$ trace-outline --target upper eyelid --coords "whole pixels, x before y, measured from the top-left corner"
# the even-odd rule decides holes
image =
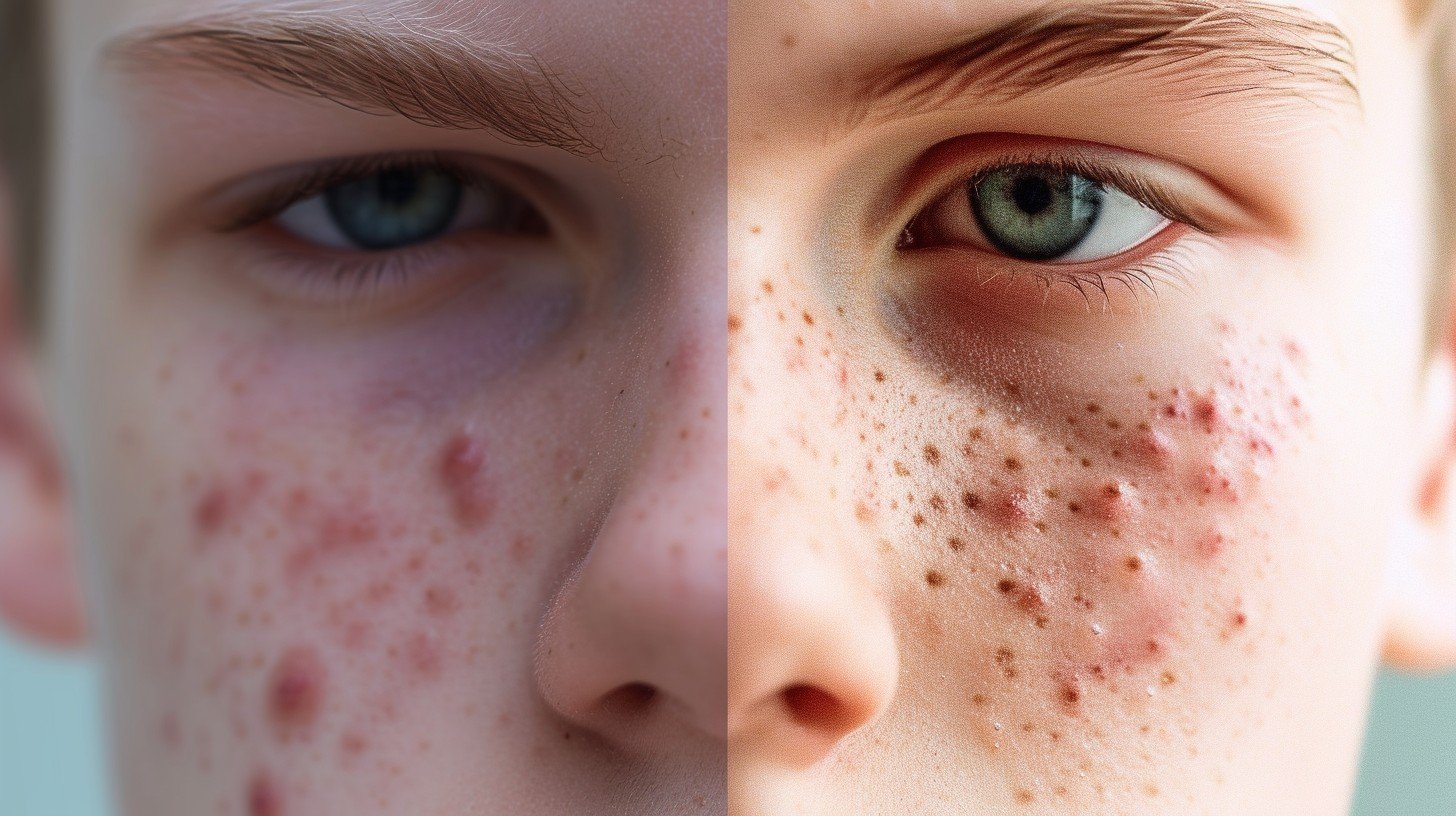
[[[1137,152],[1094,143],[1014,134],[972,134],[945,141],[922,153],[906,178],[893,206],[896,234],[919,214],[979,174],[1011,165],[1045,165],[1062,166],[1118,188],[1148,204],[1147,197],[1164,199],[1156,207],[1168,218],[1171,211],[1180,217],[1172,218],[1209,234],[1259,230],[1261,219],[1250,207],[1215,182],[1189,168]],[[969,147],[957,147],[968,140],[976,143]]]
[[[462,167],[460,162],[436,153],[402,153],[398,154],[371,154],[331,160],[299,168],[294,175],[286,176],[268,187],[254,201],[216,225],[219,232],[236,232],[276,216],[294,204],[325,192],[333,187],[389,170],[402,169],[430,169],[446,173],[462,184],[478,184],[487,180],[487,174]],[[506,182],[490,177],[491,182],[521,197],[526,198]]]

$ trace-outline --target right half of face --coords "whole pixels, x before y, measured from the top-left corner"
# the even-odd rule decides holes
[[[544,5],[552,36],[469,2],[443,15],[429,4],[206,4],[153,2],[69,9],[61,75],[77,79],[59,108],[65,134],[51,331],[82,527],[94,625],[104,657],[119,796],[125,814],[552,813],[722,813],[725,604],[723,127],[721,14],[686,5],[604,11],[568,1]],[[406,71],[417,86],[388,85]]]
[[[1335,813],[1346,807],[1379,629],[1380,564],[1396,492],[1403,488],[1420,279],[1418,227],[1413,183],[1369,191],[1374,179],[1417,178],[1414,114],[1402,105],[1417,74],[1399,55],[1395,5],[1352,12],[1341,30],[1299,3],[1057,4],[904,3],[894,11],[736,3],[730,27],[729,650],[730,801],[734,813]],[[1170,51],[1163,68],[1131,43],[1153,31]],[[1355,77],[1346,46],[1360,50],[1362,75]]]

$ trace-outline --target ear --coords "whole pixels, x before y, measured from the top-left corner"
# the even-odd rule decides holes
[[[42,407],[33,350],[20,329],[15,302],[11,243],[8,238],[10,222],[0,185],[0,618],[23,636],[54,646],[70,646],[82,642],[84,630],[80,596],[72,568],[68,503],[50,424]]]
[[[1456,666],[1456,364],[1451,343],[1444,343],[1428,363],[1420,404],[1419,450],[1424,458],[1415,494],[1399,522],[1388,562],[1387,585],[1389,613],[1383,658],[1393,667],[1413,671],[1435,672]]]

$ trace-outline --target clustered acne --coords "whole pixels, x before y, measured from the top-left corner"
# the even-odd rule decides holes
[[[495,514],[495,485],[483,439],[467,431],[449,434],[422,464],[419,499],[386,494],[333,472],[312,475],[249,466],[183,478],[184,521],[193,539],[200,574],[214,576],[201,594],[209,620],[242,636],[216,643],[274,643],[273,647],[218,647],[193,641],[180,624],[166,654],[175,675],[198,678],[204,692],[227,708],[231,739],[261,757],[331,754],[344,769],[396,767],[399,741],[381,734],[404,725],[399,715],[428,685],[440,682],[455,664],[479,661],[480,652],[452,646],[466,600],[476,594],[491,559],[521,563],[533,548],[529,535],[500,535]],[[294,790],[287,766],[257,767],[239,783],[238,799],[218,802],[219,811],[272,816],[294,811],[307,789]],[[189,719],[185,710],[169,709],[158,714],[156,737],[169,753],[193,758],[200,772],[212,773],[216,734]],[[340,687],[348,687],[349,704],[330,704]],[[413,501],[423,502],[424,511],[410,509]]]
[[[968,412],[964,393],[945,400],[924,400],[882,367],[868,365],[848,376],[836,368],[841,397],[866,423],[860,441],[867,449],[854,494],[853,515],[861,523],[882,530],[897,517],[905,519],[904,536],[927,542],[920,574],[929,589],[950,588],[958,602],[979,588],[1033,633],[1008,642],[982,641],[988,674],[1019,689],[1004,696],[983,685],[972,695],[979,709],[1044,686],[1049,710],[1084,723],[1108,699],[1127,694],[1149,697],[1188,686],[1178,645],[1206,636],[1225,642],[1249,635],[1250,616],[1244,601],[1231,597],[1225,578],[1232,566],[1254,557],[1250,541],[1263,539],[1246,515],[1270,501],[1263,489],[1283,456],[1297,450],[1310,418],[1304,387],[1310,357],[1296,341],[1245,335],[1229,324],[1219,324],[1217,338],[1222,355],[1210,376],[1156,388],[1144,377],[1131,377],[1124,392],[1071,402],[1045,422],[1049,399],[1027,410],[1032,389],[1013,380],[995,383]],[[945,421],[929,420],[934,435],[899,439],[880,414],[945,404]],[[1188,575],[1208,576],[1195,590],[1212,594],[1199,604],[1186,601]],[[1006,739],[998,721],[991,745]],[[916,552],[898,545],[883,552]]]

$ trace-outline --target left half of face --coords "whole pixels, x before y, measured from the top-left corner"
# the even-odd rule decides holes
[[[725,628],[724,116],[721,12],[685,6],[604,9],[566,0],[537,9],[552,26],[528,26],[481,4],[333,4],[61,3],[59,155],[48,339],[94,628],[105,665],[119,795],[125,814],[722,812]]]

